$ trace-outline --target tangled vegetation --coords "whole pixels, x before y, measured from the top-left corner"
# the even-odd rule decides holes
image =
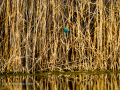
[[[105,71],[109,70],[116,71],[120,70],[120,0],[2,0],[0,7],[0,73],[6,72],[7,73],[11,72],[34,73],[44,71],[78,71],[89,70],[93,71],[98,70],[105,70]],[[65,36],[63,29],[65,26],[70,32]]]

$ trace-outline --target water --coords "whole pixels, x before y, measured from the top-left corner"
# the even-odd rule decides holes
[[[75,73],[61,74],[54,74],[46,73],[42,75],[36,74],[38,75],[25,75],[9,76],[1,76],[0,79],[0,90],[120,90],[120,73],[114,74],[89,74],[81,73],[73,74]]]

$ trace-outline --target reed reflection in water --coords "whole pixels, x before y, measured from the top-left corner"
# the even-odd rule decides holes
[[[34,76],[36,75],[32,76],[31,75],[21,76],[4,76],[0,77],[0,90],[120,90],[120,74],[107,74],[93,75],[85,74],[71,75],[73,74],[69,75],[65,75],[59,74],[61,75],[40,75]]]

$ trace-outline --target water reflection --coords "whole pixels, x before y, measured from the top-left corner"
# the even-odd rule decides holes
[[[108,74],[92,75],[85,74],[71,75],[65,75],[59,74],[61,75],[41,75],[33,76],[29,75],[23,76],[4,76],[0,77],[0,90],[120,90],[120,74]]]

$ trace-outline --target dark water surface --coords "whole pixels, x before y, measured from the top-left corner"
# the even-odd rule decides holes
[[[42,75],[36,74],[38,75],[19,75],[15,76],[9,75],[11,76],[0,76],[0,90],[120,90],[120,73],[114,74],[110,73],[112,74],[90,74],[80,73],[76,74],[72,73],[66,74],[54,74],[46,73]]]

